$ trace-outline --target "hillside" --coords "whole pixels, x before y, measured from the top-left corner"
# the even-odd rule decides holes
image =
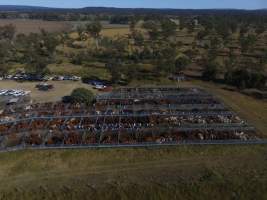
[[[260,14],[266,14],[267,16],[267,10],[265,9],[256,10],[222,9],[175,9],[169,8],[165,9],[145,8],[126,8],[104,7],[92,7],[76,8],[78,9],[72,8],[55,8],[35,6],[10,5],[0,5],[0,12],[9,12],[7,11],[16,12],[41,12],[39,11],[52,12],[56,11],[65,12],[78,12],[94,14],[100,13],[111,14],[156,14],[179,15],[198,15],[207,14],[211,15],[222,14],[234,14],[232,13],[239,14],[249,13]]]
[[[41,11],[48,10],[52,10],[55,8],[42,7],[34,6],[30,6],[14,5],[0,5],[0,11],[16,11],[20,12],[25,11],[23,12],[28,11],[26,12],[30,11],[28,12],[33,11]]]

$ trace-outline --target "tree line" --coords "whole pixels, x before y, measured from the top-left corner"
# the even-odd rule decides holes
[[[104,63],[111,74],[113,82],[118,82],[125,79],[130,80],[140,76],[139,64],[152,64],[154,66],[153,76],[166,76],[169,74],[183,71],[198,56],[202,55],[202,61],[196,63],[203,67],[202,79],[209,81],[217,80],[219,74],[223,73],[225,83],[233,85],[242,88],[252,87],[263,88],[266,82],[266,78],[264,72],[264,66],[267,62],[267,51],[256,60],[249,59],[242,62],[236,58],[231,49],[223,63],[218,63],[217,58],[222,49],[227,48],[231,45],[233,33],[238,35],[238,44],[243,55],[253,53],[255,45],[258,39],[266,30],[266,19],[253,16],[227,16],[223,17],[219,16],[184,16],[177,18],[166,16],[157,17],[152,15],[148,15],[143,18],[144,20],[140,28],[138,24],[140,17],[133,16],[125,18],[123,17],[113,18],[113,20],[128,20],[130,32],[127,36],[120,36],[113,38],[109,37],[105,37],[100,34],[103,28],[100,21],[96,19],[82,26],[77,26],[78,40],[86,42],[93,38],[94,45],[83,48],[67,55],[71,63],[80,65],[86,62],[98,61]],[[16,62],[23,64],[28,74],[43,75],[49,72],[46,65],[56,62],[58,45],[67,46],[77,48],[74,44],[75,39],[69,37],[69,33],[49,33],[42,29],[39,33],[32,33],[28,35],[20,34],[16,34],[16,28],[11,25],[0,27],[0,73],[5,74],[8,68],[9,63]],[[176,40],[178,30],[182,30],[189,35],[193,35],[194,41],[187,50],[183,50],[183,44]],[[199,48],[200,43],[209,40],[209,44],[205,44],[203,48],[206,54],[200,53]],[[220,71],[223,64],[224,72]]]

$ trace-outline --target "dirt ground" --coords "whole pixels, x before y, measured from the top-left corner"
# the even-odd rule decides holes
[[[22,82],[22,83],[14,81],[0,81],[0,89],[19,89],[31,91],[31,97],[34,103],[35,102],[49,102],[60,101],[62,97],[71,94],[72,91],[76,88],[80,88],[80,87],[89,89],[93,91],[93,89],[90,85],[84,84],[80,82],[66,81],[55,81],[47,82],[54,85],[54,89],[51,90],[46,92],[42,91],[40,91],[36,88],[34,87],[39,83],[35,82]]]

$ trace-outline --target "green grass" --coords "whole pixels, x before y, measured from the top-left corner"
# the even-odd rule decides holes
[[[266,157],[267,147],[258,145],[256,146],[187,146],[163,148],[114,149],[96,150],[71,150],[49,151],[26,151],[0,154],[0,199],[113,199],[228,199],[265,199],[267,194],[267,161]]]

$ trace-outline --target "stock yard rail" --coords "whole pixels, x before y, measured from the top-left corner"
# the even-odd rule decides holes
[[[267,145],[267,140],[251,140],[247,141],[233,140],[221,140],[213,141],[215,140],[212,140],[208,141],[184,141],[173,143],[148,143],[130,144],[132,145],[124,144],[117,144],[101,145],[97,144],[93,145],[67,145],[41,146],[43,145],[35,146],[28,146],[22,145],[14,147],[8,148],[0,149],[0,153],[19,151],[26,150],[57,150],[78,149],[95,149],[122,148],[149,148],[168,147],[175,146],[192,145],[190,146],[197,145],[249,145]]]
[[[7,107],[0,116],[0,147],[2,150],[11,148],[18,149],[26,147],[35,149],[42,148],[75,148],[147,146],[191,144],[248,144],[267,143],[263,140],[260,140],[256,132],[256,129],[248,124],[225,106],[216,98],[202,90],[194,88],[160,88],[123,88],[108,94],[98,96],[93,106],[89,107],[79,104],[72,105],[59,103],[53,104],[50,103],[30,105],[26,107]]]

